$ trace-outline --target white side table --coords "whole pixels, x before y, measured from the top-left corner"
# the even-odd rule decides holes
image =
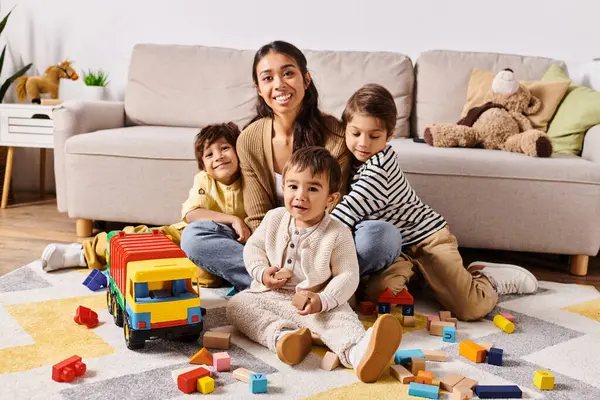
[[[45,177],[46,149],[53,148],[53,142],[54,124],[52,118],[53,109],[57,106],[45,106],[33,104],[0,104],[0,146],[8,146],[8,151],[4,182],[0,207],[5,209],[7,204],[13,165],[15,147],[27,147],[40,148],[40,190],[42,199],[45,191]]]

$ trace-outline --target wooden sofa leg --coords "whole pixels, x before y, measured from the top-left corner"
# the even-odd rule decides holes
[[[574,275],[581,276],[586,276],[588,272],[588,268],[589,256],[585,255],[572,255],[570,261],[570,273]]]
[[[77,219],[76,224],[76,233],[78,237],[88,237],[92,236],[93,232],[93,221],[88,219]]]

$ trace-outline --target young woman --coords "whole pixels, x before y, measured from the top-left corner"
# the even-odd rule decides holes
[[[322,113],[318,107],[318,92],[309,72],[305,55],[292,44],[282,41],[276,41],[263,46],[256,52],[252,68],[252,75],[257,93],[256,116],[244,129],[237,142],[237,149],[242,175],[243,193],[247,226],[253,231],[257,228],[268,211],[283,205],[283,194],[281,175],[284,166],[295,150],[308,146],[320,146],[326,148],[336,159],[342,169],[342,194],[346,192],[352,154],[346,148],[344,132],[340,123],[336,118]],[[248,287],[251,281],[243,262],[243,244],[232,242],[230,238],[237,238],[235,231],[229,226],[209,221],[199,221],[188,225],[182,234],[181,247],[191,259],[200,260],[200,267],[227,280],[240,290]],[[392,225],[381,221],[369,221],[368,231],[373,240],[363,246],[357,246],[361,270],[378,270],[390,264],[398,257],[397,250],[401,239],[399,231]],[[363,263],[370,268],[362,268]]]

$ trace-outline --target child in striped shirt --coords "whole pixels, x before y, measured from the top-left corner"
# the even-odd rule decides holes
[[[381,291],[388,288],[397,293],[406,287],[416,268],[431,288],[440,304],[463,320],[481,319],[493,309],[497,302],[499,294],[536,292],[538,284],[533,274],[521,267],[513,265],[474,262],[465,269],[456,238],[450,231],[444,218],[420,200],[403,174],[396,154],[389,144],[396,126],[397,110],[393,97],[387,89],[378,84],[366,84],[351,96],[342,115],[342,121],[346,134],[346,143],[354,158],[349,192],[332,212],[332,216],[354,231],[356,247],[380,240],[366,235],[361,231],[360,222],[366,220],[382,220],[395,225],[401,233],[402,242],[397,245],[403,250],[395,262],[386,268],[362,272],[370,276],[365,295],[372,301],[377,301]]]

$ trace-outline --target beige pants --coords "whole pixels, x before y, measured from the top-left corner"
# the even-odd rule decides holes
[[[467,321],[480,319],[486,316],[494,307],[498,300],[498,295],[488,279],[480,274],[474,276],[466,270],[459,252],[457,239],[446,226],[419,243],[409,246],[396,262],[379,274],[372,277],[368,283],[366,293],[369,298],[376,301],[379,293],[387,287],[396,293],[405,288],[408,282],[414,273],[414,268],[417,268],[441,305],[447,310],[455,314],[459,319]]]
[[[360,340],[365,335],[365,329],[355,313],[347,303],[325,312],[303,316],[299,315],[291,303],[293,292],[280,290],[257,292],[245,290],[232,297],[227,304],[227,317],[229,322],[250,339],[276,352],[276,339],[283,330],[294,330],[300,328],[307,328],[312,332],[318,334],[327,347],[338,356],[342,364],[349,368],[353,367],[347,358],[346,351]]]
[[[95,269],[104,270],[106,267],[107,233],[103,232],[98,234],[92,239],[87,239],[82,242],[84,255],[89,269]],[[200,278],[200,285],[204,287],[217,287],[222,284],[222,280],[199,267]],[[170,236],[172,241],[179,246],[181,238],[181,234],[182,230],[174,226],[163,226],[154,228],[168,236]],[[137,226],[127,226],[122,230],[126,233],[143,233],[150,232],[152,229],[144,225]]]

